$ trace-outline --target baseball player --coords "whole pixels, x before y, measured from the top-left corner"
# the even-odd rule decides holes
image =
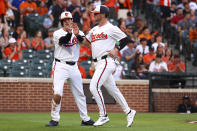
[[[61,102],[61,98],[63,94],[64,80],[68,80],[73,95],[76,103],[79,110],[80,116],[82,120],[81,126],[93,125],[95,123],[90,118],[87,113],[86,100],[86,98],[83,91],[81,74],[80,73],[78,68],[77,63],[79,56],[79,45],[80,39],[74,34],[80,34],[80,36],[84,36],[83,32],[79,31],[77,25],[73,23],[73,18],[70,12],[64,11],[66,12],[61,13],[60,19],[61,19],[62,28],[54,32],[53,36],[53,40],[55,45],[55,49],[54,54],[55,59],[53,63],[53,90],[54,92],[52,102],[51,114],[52,120],[45,126],[57,126],[59,125],[60,115]]]
[[[130,127],[133,121],[136,111],[129,108],[129,107],[125,99],[117,87],[115,83],[115,81],[112,75],[114,71],[116,66],[114,58],[118,51],[119,50],[120,50],[128,43],[128,39],[125,34],[118,27],[114,26],[106,20],[109,14],[109,8],[103,5],[100,6],[96,6],[95,10],[93,10],[94,15],[95,19],[98,23],[98,25],[91,29],[87,35],[86,34],[86,39],[90,44],[91,42],[92,51],[92,55],[95,66],[95,70],[94,74],[90,83],[90,90],[94,97],[96,101],[99,108],[99,112],[100,116],[98,120],[94,123],[94,126],[100,126],[104,124],[109,121],[106,110],[102,93],[100,88],[101,88],[102,84],[120,105],[127,116],[127,120],[128,122],[127,127]],[[117,40],[119,44],[115,45]]]

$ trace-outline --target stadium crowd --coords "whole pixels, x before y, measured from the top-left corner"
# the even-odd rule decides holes
[[[117,64],[117,68],[114,74],[114,78],[117,80],[125,78],[142,79],[146,79],[148,72],[185,72],[186,70],[185,63],[180,59],[183,54],[188,60],[192,60],[194,66],[197,66],[197,0],[0,0],[0,50],[0,64],[2,67],[5,61],[11,60],[12,65],[18,61],[18,64],[26,59],[30,67],[27,67],[24,74],[35,72],[31,67],[35,67],[36,60],[43,58],[43,62],[37,62],[40,63],[44,63],[46,73],[50,72],[51,68],[50,67],[53,60],[53,53],[54,49],[53,38],[53,32],[61,26],[59,19],[61,12],[66,10],[71,12],[73,16],[73,21],[78,24],[79,28],[86,34],[96,23],[93,15],[90,11],[97,5],[103,4],[109,7],[110,10],[109,21],[120,28],[130,39],[129,44],[119,52],[117,60],[121,64]],[[80,53],[80,58],[78,64],[83,78],[91,78],[94,72],[94,66],[91,62],[91,48],[81,44]],[[16,71],[17,68],[9,66],[6,71],[11,74]],[[46,59],[37,55],[43,54],[46,53]],[[178,51],[173,50],[170,45],[175,45],[175,47]],[[50,74],[40,76],[49,78]],[[26,56],[26,55],[28,51],[32,55]],[[145,18],[139,17],[142,13]],[[44,68],[39,68],[41,72]],[[11,77],[15,75],[7,75]],[[51,55],[48,58],[47,55]]]

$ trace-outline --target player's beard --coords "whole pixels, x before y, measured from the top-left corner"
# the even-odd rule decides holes
[[[102,19],[99,15],[99,18],[97,15],[97,18],[95,20],[96,23],[99,23]]]

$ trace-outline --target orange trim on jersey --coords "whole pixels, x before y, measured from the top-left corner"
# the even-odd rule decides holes
[[[98,90],[98,85],[101,78],[106,68],[107,64],[107,59],[105,58],[106,63],[104,68],[101,74],[97,83],[97,91],[101,100],[103,106],[104,114],[105,116],[106,114],[106,110],[104,105],[104,101],[103,101],[101,96]]]

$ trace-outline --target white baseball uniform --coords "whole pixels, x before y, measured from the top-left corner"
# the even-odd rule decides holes
[[[99,110],[100,116],[104,116],[107,114],[102,93],[100,88],[103,84],[105,88],[106,88],[110,95],[114,97],[115,100],[119,103],[123,110],[126,114],[130,111],[130,109],[125,99],[120,91],[117,87],[115,83],[115,81],[112,75],[115,69],[116,65],[114,59],[108,56],[106,58],[102,56],[108,55],[108,51],[114,49],[116,41],[118,41],[126,37],[126,35],[117,27],[112,25],[111,23],[107,22],[108,23],[100,27],[96,26],[92,29],[90,31],[86,36],[87,40],[91,43],[92,51],[92,55],[93,59],[97,59],[97,62],[93,63],[95,64],[95,71],[90,84],[90,90],[93,95],[94,96],[96,101],[99,108]]]
[[[79,110],[81,119],[85,121],[91,120],[87,114],[86,98],[83,91],[82,80],[82,78],[80,72],[78,68],[77,63],[79,56],[79,50],[80,46],[76,37],[73,32],[71,39],[68,44],[60,46],[58,43],[59,43],[59,41],[60,37],[64,36],[68,33],[65,31],[62,28],[54,32],[53,37],[54,42],[55,46],[55,50],[54,55],[55,59],[53,63],[53,83],[54,89],[53,87],[54,94],[59,94],[61,97],[63,94],[63,89],[65,80],[68,80],[72,92],[76,103]],[[60,119],[60,113],[61,104],[56,104],[53,99],[52,102],[52,107],[51,112],[52,120],[57,121],[61,120]],[[84,36],[83,32],[79,31],[80,35]],[[75,62],[75,64],[71,65],[68,63],[71,62],[71,63]]]

